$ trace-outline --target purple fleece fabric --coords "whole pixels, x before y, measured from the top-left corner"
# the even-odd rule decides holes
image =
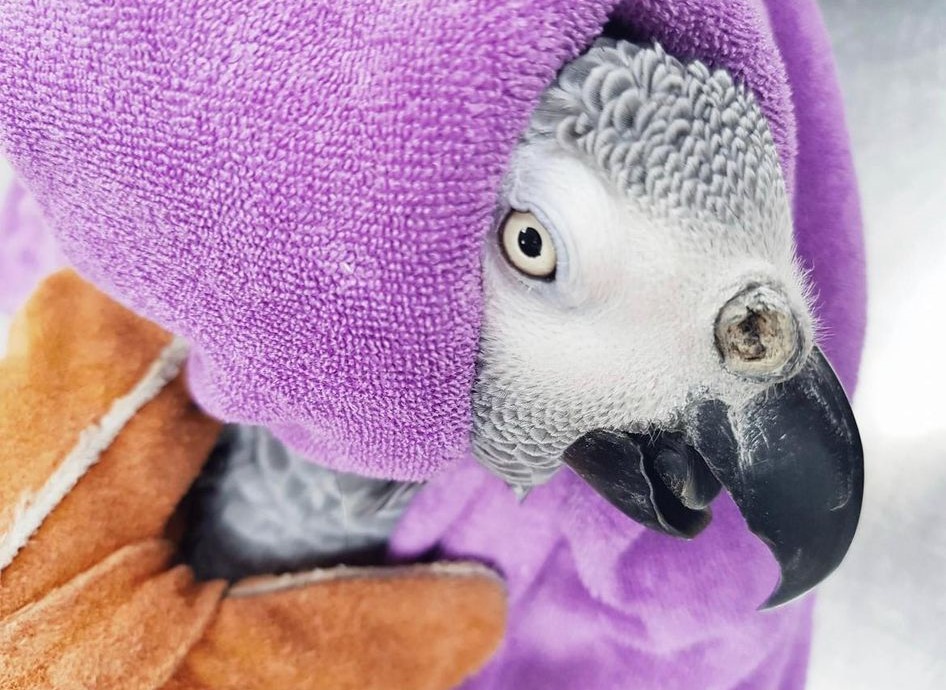
[[[200,403],[223,419],[265,424],[295,448],[333,467],[400,479],[427,479],[443,469],[413,504],[393,542],[397,555],[410,558],[431,550],[493,562],[509,580],[512,606],[507,643],[470,688],[792,690],[802,687],[810,627],[810,600],[761,615],[753,610],[774,586],[776,570],[764,547],[749,535],[731,502],[720,500],[712,527],[690,544],[651,534],[620,515],[570,474],[563,473],[518,505],[508,490],[468,459],[469,403],[482,301],[480,256],[504,166],[539,94],[560,66],[590,42],[610,16],[624,20],[633,38],[660,40],[669,52],[731,69],[755,89],[771,124],[794,195],[799,248],[816,284],[828,355],[851,391],[856,376],[864,318],[863,262],[855,187],[829,49],[814,0],[422,0],[408,4],[345,0],[36,0],[0,0],[0,141],[78,268],[114,296],[194,343],[190,383]]]
[[[394,540],[394,552],[405,559],[432,552],[454,557],[475,557],[498,565],[509,582],[511,607],[510,624],[504,645],[486,670],[463,686],[469,690],[525,689],[666,690],[798,690],[804,686],[810,639],[813,596],[768,613],[753,610],[772,590],[779,572],[764,546],[749,535],[733,503],[726,496],[714,504],[714,523],[694,541],[686,543],[643,529],[603,502],[572,473],[562,473],[519,505],[504,485],[470,460],[458,470],[438,477],[415,499]],[[829,42],[815,3],[804,0],[768,0],[769,15],[790,81],[798,134],[794,206],[799,251],[816,286],[818,313],[826,332],[822,344],[848,390],[854,391],[865,322],[865,275],[858,198]]]

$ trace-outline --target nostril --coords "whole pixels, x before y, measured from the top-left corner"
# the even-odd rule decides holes
[[[716,324],[716,344],[726,368],[733,373],[752,379],[767,380],[786,377],[792,374],[801,357],[803,348],[802,337],[797,320],[783,295],[771,287],[763,285],[751,285],[728,302],[719,313]]]

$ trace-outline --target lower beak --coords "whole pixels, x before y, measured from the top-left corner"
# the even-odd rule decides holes
[[[822,353],[816,348],[799,374],[760,393],[740,408],[730,408],[715,399],[691,406],[683,431],[642,434],[597,429],[583,436],[565,451],[564,460],[588,483],[624,513],[647,526],[684,539],[696,536],[711,521],[710,503],[723,487],[730,493],[751,530],[769,547],[782,569],[779,585],[762,607],[767,608],[786,603],[817,585],[841,563],[853,538],[860,513],[863,491],[863,452],[854,417],[843,389]]]

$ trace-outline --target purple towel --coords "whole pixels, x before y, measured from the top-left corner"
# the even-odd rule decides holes
[[[423,479],[463,455],[468,445],[469,401],[481,306],[480,246],[491,219],[500,175],[535,101],[558,68],[597,35],[615,3],[601,0],[464,0],[399,3],[327,0],[188,1],[0,0],[0,139],[25,182],[43,204],[69,257],[82,272],[126,303],[189,339],[196,346],[191,374],[194,393],[206,409],[227,419],[267,424],[293,447],[334,467],[405,479]],[[790,90],[765,7],[757,0],[628,0],[612,12],[631,26],[634,37],[659,39],[670,52],[730,68],[760,95],[791,180],[797,134]],[[851,244],[850,226],[800,228],[803,249],[810,233]],[[858,320],[862,305],[856,288],[836,310],[845,327]],[[827,348],[848,381],[853,375],[856,346]],[[828,273],[856,274],[857,249],[834,259]],[[811,27],[789,25],[785,45],[811,41]],[[818,170],[815,184],[851,185],[849,178]],[[813,13],[807,0],[799,13],[788,1],[774,16]],[[834,80],[815,73],[815,87],[833,95]],[[830,215],[852,195],[844,189],[843,199],[825,199]],[[837,141],[814,144],[839,158]],[[805,64],[794,88],[809,89]],[[809,106],[831,110],[831,100]]]
[[[391,4],[353,0],[36,0],[0,0],[0,143],[47,214],[68,256],[82,272],[119,299],[194,343],[190,383],[202,406],[228,420],[266,424],[292,446],[333,467],[400,479],[436,478],[411,509],[394,542],[399,555],[410,557],[433,548],[494,563],[508,578],[513,605],[508,639],[495,661],[470,688],[784,690],[802,686],[811,608],[807,601],[762,615],[752,610],[772,588],[776,571],[764,547],[749,537],[733,505],[721,500],[712,527],[690,545],[642,531],[565,472],[518,506],[510,492],[468,460],[469,402],[482,303],[480,253],[506,160],[539,95],[561,65],[581,51],[613,17],[637,40],[658,39],[670,53],[728,68],[755,89],[772,127],[794,195],[799,249],[817,288],[819,313],[829,335],[823,346],[850,391],[854,384],[864,326],[864,275],[856,192],[829,48],[814,0],[427,0]]]

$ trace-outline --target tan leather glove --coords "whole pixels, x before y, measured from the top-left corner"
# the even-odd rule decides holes
[[[0,689],[79,688],[138,690],[308,689],[331,690],[437,690],[451,688],[480,667],[498,645],[504,629],[506,602],[502,582],[487,569],[467,563],[397,568],[319,570],[290,576],[254,578],[230,587],[221,582],[197,583],[186,566],[175,564],[176,545],[167,536],[167,523],[209,454],[220,425],[201,413],[188,396],[181,373],[187,350],[163,330],[127,311],[67,270],[44,282],[14,324],[7,356],[0,364]]]

